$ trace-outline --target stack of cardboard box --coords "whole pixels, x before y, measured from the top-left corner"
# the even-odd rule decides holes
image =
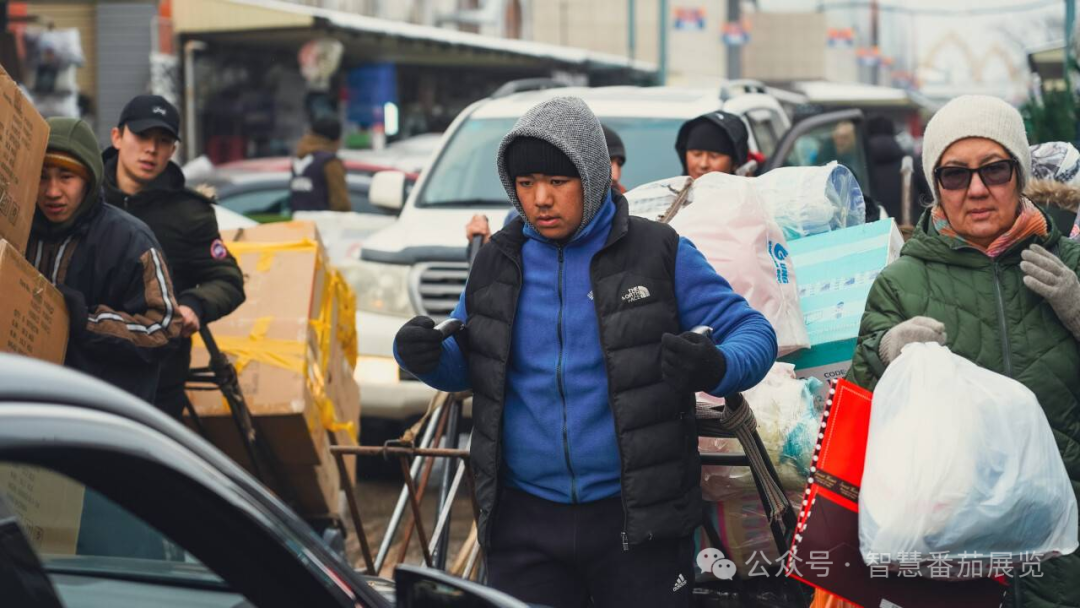
[[[13,80],[0,67],[0,352],[15,353],[62,365],[65,356],[69,326],[66,307],[59,291],[25,259],[24,252],[29,238],[49,130],[47,123],[23,95]],[[80,524],[84,489],[81,484],[42,468],[5,463],[0,465],[0,495],[17,516],[38,551],[54,554],[73,554]]]
[[[355,296],[329,263],[313,222],[286,222],[222,233],[227,246],[237,259],[245,277],[246,302],[233,313],[209,326],[219,347],[238,368],[240,386],[257,427],[273,452],[276,477],[287,487],[276,489],[303,515],[313,517],[338,515],[340,482],[336,463],[329,450],[330,444],[357,445],[359,418],[359,389],[352,375],[356,359]],[[218,391],[188,391],[209,440],[250,470],[248,459],[224,398]],[[192,359],[193,368],[207,365],[209,356],[197,340]]]
[[[0,351],[24,355],[62,364],[66,352],[68,324],[66,307],[59,291],[26,260],[24,255],[35,210],[38,186],[49,134],[49,126],[6,73],[0,68],[0,295]]]

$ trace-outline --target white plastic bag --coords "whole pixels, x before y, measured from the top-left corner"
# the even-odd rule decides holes
[[[815,405],[814,395],[821,383],[815,378],[797,379],[792,363],[776,362],[763,380],[752,388],[743,392],[743,397],[755,414],[757,432],[779,475],[784,490],[800,492],[805,486],[813,453],[817,442],[817,433],[822,413]],[[707,466],[703,468],[702,489],[707,500],[724,500],[729,493],[755,488],[749,467]],[[698,444],[702,452],[741,453],[742,447],[737,439],[701,437]],[[698,396],[699,403],[722,404],[723,400],[701,392]]]
[[[785,237],[790,240],[847,227],[863,224],[866,218],[865,201],[857,181],[849,169],[833,161],[823,167],[783,167],[772,170],[755,179],[755,187],[760,192],[768,210],[783,229]]]
[[[753,308],[762,313],[776,330],[780,356],[809,347],[809,338],[801,310],[794,268],[788,254],[782,231],[766,210],[760,196],[753,186],[753,179],[715,172],[698,178],[692,188],[692,203],[681,209],[671,222],[671,226],[695,244],[717,272],[731,284],[733,290],[745,298]]]
[[[859,529],[861,553],[867,564],[897,563],[899,555],[918,562],[925,573],[930,562],[938,562],[940,575],[953,579],[986,576],[993,564],[1029,562],[1071,553],[1077,549],[1078,515],[1075,495],[1049,424],[1034,394],[1019,382],[979,367],[938,344],[916,343],[905,346],[900,357],[890,364],[874,392],[864,473],[859,498]],[[947,554],[943,563],[932,554]],[[947,576],[939,567],[949,565]]]
[[[678,195],[691,179],[687,176],[679,176],[660,180],[641,185],[625,193],[628,203],[629,214],[653,220],[660,220],[676,199]]]

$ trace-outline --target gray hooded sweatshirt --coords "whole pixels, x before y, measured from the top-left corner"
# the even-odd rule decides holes
[[[581,178],[584,195],[584,211],[581,225],[573,236],[577,235],[590,223],[605,200],[611,185],[611,173],[610,158],[601,124],[584,101],[574,97],[556,97],[535,106],[526,112],[503,139],[498,150],[497,164],[501,181],[512,204],[529,226],[535,230],[525,215],[521,202],[517,198],[514,181],[506,169],[505,154],[509,145],[518,137],[531,137],[543,140],[559,148],[575,165]]]

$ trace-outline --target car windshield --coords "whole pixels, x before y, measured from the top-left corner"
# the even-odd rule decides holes
[[[0,499],[14,515],[49,574],[66,574],[142,580],[147,582],[227,588],[224,581],[181,547],[136,516],[97,492],[66,476],[41,467],[5,462],[0,462]]]
[[[507,205],[507,198],[499,178],[495,162],[500,141],[516,122],[516,118],[471,119],[462,124],[438,159],[417,201],[417,206],[458,205],[462,206],[491,205]],[[629,189],[653,181],[682,174],[682,168],[674,148],[677,132],[684,120],[635,117],[600,117],[603,123],[618,133],[627,151],[627,161],[622,170],[621,184]]]

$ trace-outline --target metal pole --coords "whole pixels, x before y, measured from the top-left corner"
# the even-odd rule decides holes
[[[436,521],[445,508],[448,515],[456,492],[456,483],[451,493],[451,460],[446,460],[443,467]],[[462,405],[460,400],[454,399],[450,406],[447,430],[444,435],[445,449],[456,449],[458,445],[459,423],[461,416]],[[435,545],[432,549],[436,569],[445,569],[446,557],[446,549],[449,542],[449,531],[447,527],[444,531],[438,530],[433,534],[432,541]]]
[[[727,79],[737,79],[742,77],[741,73],[742,61],[741,46],[733,45],[726,45],[725,48],[727,59]],[[728,0],[727,19],[728,23],[738,23],[741,19],[741,0]]]
[[[404,486],[399,496],[399,499],[380,545],[375,561],[375,569],[376,575],[381,570],[391,546],[394,534],[407,507],[409,498],[408,487]],[[443,406],[440,404],[429,420],[419,447],[426,448],[430,445]],[[424,457],[415,457],[410,472],[412,479],[417,479],[424,461]],[[445,394],[435,396],[437,398],[441,396],[445,399]]]
[[[629,59],[634,60],[636,59],[636,28],[635,5],[635,0],[628,0],[627,13],[628,11],[628,27],[627,31],[628,39],[628,53]]]
[[[1065,41],[1063,73],[1066,89],[1071,95],[1073,91],[1071,83],[1070,72],[1075,59],[1073,47],[1074,31],[1076,20],[1076,4],[1075,0],[1065,0],[1065,6],[1066,10],[1065,15]]]
[[[187,161],[193,160],[198,152],[196,120],[196,109],[194,57],[195,52],[204,50],[208,47],[203,41],[190,40],[185,43],[183,48],[184,56],[184,79],[185,83],[184,98],[185,122],[185,157]]]
[[[879,9],[878,0],[870,0],[870,7],[871,49],[879,49]],[[874,59],[878,60],[870,67],[870,76],[871,84],[877,85],[880,84],[880,54]]]
[[[667,84],[668,59],[667,39],[668,21],[668,0],[660,0],[659,5],[659,64],[658,85],[663,86]]]

